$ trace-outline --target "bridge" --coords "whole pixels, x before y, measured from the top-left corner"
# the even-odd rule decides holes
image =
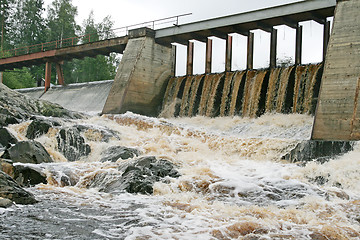
[[[116,76],[103,109],[102,113],[122,113],[129,111],[151,116],[157,116],[169,77],[174,76],[175,56],[176,52],[171,43],[177,43],[187,45],[187,62],[186,75],[193,75],[194,46],[192,40],[206,42],[206,59],[205,74],[211,73],[212,50],[212,41],[209,37],[216,37],[226,40],[225,72],[231,72],[232,52],[232,33],[236,33],[246,36],[248,40],[247,49],[247,69],[253,69],[254,36],[252,30],[260,29],[271,34],[269,68],[276,68],[277,40],[277,32],[274,27],[280,25],[286,25],[296,30],[295,55],[295,65],[301,64],[302,41],[302,27],[299,23],[305,21],[313,20],[324,25],[323,54],[325,62],[323,77],[313,131],[313,139],[360,139],[360,131],[357,130],[360,125],[358,110],[360,71],[359,18],[360,2],[356,0],[308,0],[279,6],[181,25],[176,22],[173,26],[156,29],[152,27],[132,29],[124,36],[97,42],[40,52],[0,59],[0,70],[29,65],[55,62],[59,70],[57,74],[61,74],[61,68],[60,61],[113,52],[124,53]],[[330,36],[330,23],[327,18],[335,15],[333,31]],[[49,74],[46,70],[46,80],[49,84]]]

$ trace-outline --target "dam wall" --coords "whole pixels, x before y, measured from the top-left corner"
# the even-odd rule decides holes
[[[86,83],[71,84],[64,86],[53,86],[44,93],[44,88],[42,87],[25,89],[21,89],[17,90],[17,91],[22,93],[33,98],[45,100],[58,104],[67,109],[75,111],[101,113],[104,106],[114,80],[108,80],[106,81],[98,81]]]
[[[341,140],[360,140],[360,108],[359,101],[360,79],[360,0],[349,0],[347,1],[338,1],[335,13],[332,35],[331,35],[328,48],[324,67],[324,71],[314,125],[312,139]]]
[[[155,43],[155,31],[147,28],[140,28],[129,32],[129,40],[118,68],[116,76],[103,110],[102,113],[107,114],[114,114],[123,113],[130,111],[149,116],[157,116],[161,109],[161,103],[166,87],[167,82],[170,77],[174,75],[174,68],[175,54],[172,47],[162,45]]]
[[[175,77],[171,78],[168,84],[164,97],[162,111],[162,116],[175,116],[188,117],[199,115],[212,117],[221,116],[232,116],[236,115],[246,117],[257,117],[267,112],[288,113],[299,113],[314,114],[318,96],[322,73],[322,64],[316,64],[312,65],[303,65],[278,68],[254,70],[248,70],[231,72]]]

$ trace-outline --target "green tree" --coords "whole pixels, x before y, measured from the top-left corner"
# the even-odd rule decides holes
[[[4,84],[10,88],[14,89],[23,88],[35,87],[36,86],[36,82],[29,70],[28,68],[21,68],[23,69],[18,69],[11,71],[6,71],[2,74],[4,74],[3,78]]]
[[[75,18],[77,15],[77,7],[72,5],[72,0],[54,0],[48,9],[47,26],[47,41],[61,40],[69,38],[75,37],[80,28],[76,23]],[[73,71],[74,67],[72,63],[66,62],[63,65],[63,70],[64,78],[67,83],[75,82],[73,75]],[[53,69],[53,76],[55,75],[55,69]],[[52,77],[53,81],[55,83],[55,77]]]
[[[1,51],[2,51],[10,47],[9,40],[10,39],[7,34],[10,28],[9,23],[10,18],[11,20],[11,15],[13,14],[14,4],[15,0],[0,0],[0,36],[1,40],[0,43],[0,47]]]
[[[94,58],[87,57],[82,60],[74,60],[74,77],[76,82],[85,82],[94,81],[114,79],[116,72],[116,66],[118,65],[118,61],[115,54],[110,54],[110,56],[99,55]],[[113,23],[109,16],[105,17],[101,23],[95,23],[93,10],[88,17],[83,23],[82,32],[83,37],[81,41],[85,43],[91,41],[91,42],[100,40],[112,37],[114,37],[114,33],[111,29],[113,28]]]
[[[46,41],[45,32],[45,28],[46,26],[44,17],[43,19],[44,7],[44,0],[17,0],[16,8],[13,19],[12,30],[12,35],[14,39],[14,44],[16,47],[33,45]]]

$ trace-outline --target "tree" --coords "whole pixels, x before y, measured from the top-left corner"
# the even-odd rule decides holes
[[[43,17],[44,10],[45,10],[43,6],[44,2],[43,0],[17,0],[16,8],[12,22],[12,35],[14,40],[14,44],[16,47],[34,45],[42,42],[46,40],[45,33],[45,26],[46,28],[45,20]]]
[[[76,23],[75,18],[77,15],[77,7],[72,5],[72,0],[54,0],[48,9],[47,28],[47,40],[49,41],[60,40],[68,38],[75,37],[80,28]],[[63,72],[65,80],[68,83],[74,82],[73,74],[74,65],[66,61],[63,65]],[[54,68],[53,74],[54,76],[56,72]]]
[[[7,33],[10,28],[9,23],[9,19],[11,19],[10,15],[11,16],[13,12],[14,4],[15,0],[0,0],[0,28],[1,26],[0,33],[1,37],[0,46],[1,51],[5,50],[9,45],[7,34]]]
[[[68,38],[76,36],[77,31],[81,28],[76,24],[75,18],[77,15],[77,7],[72,5],[72,0],[54,0],[51,5],[48,9],[48,41],[59,40]]]
[[[99,55],[95,58],[91,58],[87,57],[82,60],[73,60],[75,68],[73,76],[74,76],[76,82],[86,82],[98,80],[105,80],[114,79],[116,72],[116,68],[118,64],[118,61],[115,54],[111,54],[109,57],[101,55]],[[101,23],[96,24],[94,18],[94,14],[92,10],[89,16],[83,23],[82,30],[83,39],[82,37],[82,42],[97,41],[115,36],[112,30],[113,26],[113,22],[109,16],[105,17]]]

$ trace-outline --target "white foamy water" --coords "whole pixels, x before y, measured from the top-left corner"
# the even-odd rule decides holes
[[[44,145],[56,163],[36,165],[47,175],[49,184],[38,185],[30,189],[40,202],[31,206],[16,206],[0,212],[1,239],[360,239],[360,147],[355,145],[355,150],[323,164],[312,162],[303,166],[280,159],[299,142],[310,138],[313,118],[307,115],[268,114],[256,119],[233,117],[208,118],[204,117],[164,119],[160,118],[150,118],[130,113],[108,116],[94,116],[88,119],[65,123],[69,126],[77,124],[87,125],[99,130],[110,129],[120,137],[103,143],[97,131],[86,131],[83,135],[93,151],[88,157],[76,162],[68,162],[56,149],[56,129],[52,129],[47,135],[36,139]],[[181,177],[164,182],[155,183],[153,195],[140,195],[124,193],[106,193],[99,191],[102,186],[89,186],[97,174],[108,174],[110,178],[122,172],[117,168],[127,160],[100,163],[101,152],[109,147],[117,145],[136,148],[144,155],[167,159],[177,165]],[[28,123],[10,126],[19,139],[24,139]],[[63,186],[61,180],[65,175],[77,183],[73,186]],[[318,178],[323,180],[320,185]]]

